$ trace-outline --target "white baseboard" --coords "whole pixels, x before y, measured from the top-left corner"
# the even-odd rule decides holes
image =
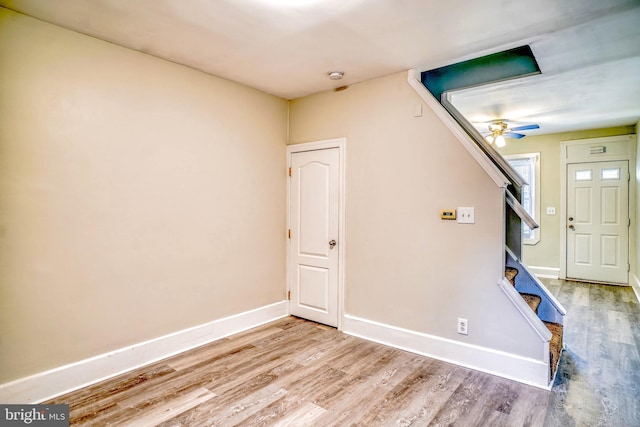
[[[631,285],[634,292],[638,301],[640,302],[640,281],[636,275],[635,274],[631,277],[633,277],[633,281]]]
[[[408,330],[348,315],[345,315],[343,332],[352,335],[393,347],[498,376],[541,388],[549,390],[551,386],[548,381],[549,373],[549,366],[541,360],[537,360],[487,348],[468,344],[444,338]]]
[[[15,404],[38,403],[154,362],[219,339],[289,315],[287,300],[276,303],[213,321],[107,353],[0,385],[0,403]]]
[[[542,278],[557,279],[559,278],[560,268],[556,268],[539,266],[528,266],[529,271],[537,276],[537,277]]]

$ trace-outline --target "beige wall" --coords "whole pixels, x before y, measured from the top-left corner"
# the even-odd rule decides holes
[[[634,133],[634,126],[625,126],[612,128],[534,136],[530,136],[520,140],[508,140],[506,147],[499,150],[503,155],[540,152],[540,179],[541,217],[539,222],[540,226],[540,241],[535,245],[524,245],[523,254],[523,259],[527,265],[532,266],[555,268],[560,268],[560,226],[561,222],[560,213],[560,144],[564,141],[622,135]],[[556,215],[546,215],[546,207],[556,207]]]
[[[290,105],[290,144],[342,137],[347,137],[346,184],[346,247],[345,310],[347,314],[415,331],[539,358],[539,340],[529,335],[533,332],[498,288],[497,283],[502,276],[503,193],[479,166],[434,113],[424,104],[422,117],[414,117],[414,107],[422,101],[408,83],[406,72],[354,85],[343,91],[322,93],[292,101]],[[440,209],[475,206],[476,225],[465,225],[439,219]],[[466,337],[456,334],[457,317],[468,318],[470,334]]]
[[[285,150],[287,110],[286,101],[243,86],[44,23],[0,8],[0,383],[1,383],[284,299],[285,285]]]

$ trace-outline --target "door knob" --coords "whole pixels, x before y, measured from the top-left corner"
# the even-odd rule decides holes
[[[575,230],[575,229],[574,225],[570,225],[567,227],[571,230]]]
[[[331,250],[332,249],[336,246],[336,240],[332,240],[329,242],[329,246]]]
[[[569,217],[568,219],[569,221],[573,221],[575,219],[573,217]]]

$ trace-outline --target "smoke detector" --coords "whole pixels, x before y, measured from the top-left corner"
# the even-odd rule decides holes
[[[340,80],[344,76],[344,72],[338,71],[331,71],[333,72],[329,72],[328,75],[331,80]]]

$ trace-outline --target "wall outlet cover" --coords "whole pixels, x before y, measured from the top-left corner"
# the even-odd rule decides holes
[[[463,318],[458,318],[457,329],[458,334],[467,335],[468,335],[468,320]]]

